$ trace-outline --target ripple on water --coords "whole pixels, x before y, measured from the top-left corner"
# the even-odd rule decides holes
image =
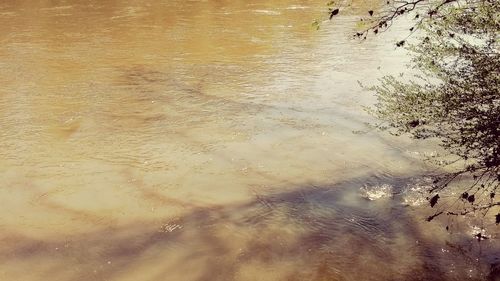
[[[391,193],[402,186],[391,180],[393,173],[415,173],[415,165],[402,150],[413,151],[409,142],[403,146],[376,132],[354,134],[368,129],[363,122],[372,120],[361,112],[361,105],[370,102],[354,81],[360,77],[373,80],[377,65],[396,67],[404,59],[394,53],[388,36],[360,44],[346,37],[354,23],[347,17],[341,17],[332,27],[314,31],[310,27],[315,11],[324,11],[324,3],[309,1],[183,1],[87,1],[27,1],[3,0],[0,4],[0,191],[1,195],[0,280],[40,281],[40,276],[52,280],[108,280],[112,281],[161,280],[406,280],[415,275],[424,280],[437,279],[424,271],[440,274],[453,260],[457,277],[467,269],[451,249],[418,227],[418,218]],[[415,203],[420,188],[408,192],[406,204]],[[484,243],[496,242],[493,237]],[[259,192],[251,192],[256,185]]]

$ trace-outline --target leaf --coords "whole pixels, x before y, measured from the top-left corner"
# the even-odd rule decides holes
[[[438,194],[437,194],[430,199],[430,203],[431,207],[434,207],[437,203],[439,198],[440,198]]]
[[[317,30],[321,29],[320,28],[320,24],[318,20],[316,20],[312,23],[312,27],[316,29]]]
[[[483,233],[479,233],[474,236],[477,237],[478,241],[484,240],[488,239],[488,237],[483,235],[481,234]]]
[[[497,225],[500,224],[500,214],[499,212],[496,216],[496,223]]]
[[[473,203],[474,203],[475,199],[475,196],[474,195],[470,195],[467,199],[468,202]]]
[[[397,48],[398,47],[400,47],[404,46],[405,42],[405,40],[403,40],[396,43]]]
[[[372,16],[373,16],[373,12],[374,14],[373,10],[368,11],[369,15]]]
[[[338,8],[333,10],[332,10],[330,14],[330,21],[333,17],[333,16],[337,15],[339,13],[339,9]]]
[[[420,125],[420,121],[418,120],[413,120],[409,122],[408,121],[408,126],[412,127],[413,128],[418,127],[416,126]]]
[[[461,198],[465,200],[466,199],[470,196],[467,194],[469,193],[465,192],[461,195]]]
[[[495,196],[495,193],[493,192],[490,193],[490,197],[492,200]]]

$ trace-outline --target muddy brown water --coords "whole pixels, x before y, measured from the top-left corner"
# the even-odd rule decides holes
[[[403,71],[407,56],[392,45],[401,33],[396,30],[365,42],[350,40],[357,16],[375,2],[355,3],[351,14],[340,15],[334,23],[325,22],[319,32],[310,27],[314,17],[324,17],[324,1],[144,1],[134,0],[42,1],[2,0],[0,10],[0,281],[83,280],[175,280],[485,280],[485,268],[495,261],[496,239],[473,244],[466,234],[451,237],[440,224],[423,223],[427,211],[418,197],[407,199],[399,193],[429,169],[420,156],[436,149],[375,131],[365,124],[373,121],[361,108],[375,101],[370,94],[361,90],[357,81],[372,83],[383,74]]]

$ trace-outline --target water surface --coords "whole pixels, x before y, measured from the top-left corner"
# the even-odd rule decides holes
[[[360,88],[357,81],[372,83],[383,74],[402,71],[407,58],[393,47],[398,31],[364,42],[349,39],[358,17],[344,14],[318,31],[310,27],[314,18],[324,16],[323,1],[131,1],[25,1],[3,0],[0,6],[0,280],[430,280],[460,280],[483,277],[474,258],[456,257],[458,251],[441,228],[422,223],[425,211],[406,206],[404,198],[387,193],[378,200],[368,200],[362,190],[388,186],[400,190],[429,168],[422,163],[420,155],[429,152],[406,138],[394,138],[373,130],[365,123],[373,121],[361,108],[372,103],[374,98]],[[356,4],[352,13],[361,12],[372,3]]]

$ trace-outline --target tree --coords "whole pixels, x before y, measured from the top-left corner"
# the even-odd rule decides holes
[[[391,0],[378,14],[371,9],[363,20],[365,29],[355,34],[356,38],[366,39],[371,33],[376,34],[387,30],[398,17],[406,16],[412,19],[408,37],[398,42],[395,46],[408,48],[412,55],[412,65],[419,72],[412,77],[403,79],[392,76],[383,77],[378,85],[370,88],[377,95],[377,103],[369,111],[384,122],[381,127],[397,134],[406,133],[418,139],[437,138],[446,151],[457,158],[454,162],[463,163],[462,168],[448,174],[436,177],[430,192],[429,200],[432,208],[438,203],[440,192],[445,192],[451,183],[456,182],[459,178],[470,177],[472,181],[456,200],[461,200],[467,204],[457,210],[449,206],[441,209],[428,218],[429,221],[442,214],[451,215],[463,215],[480,211],[485,215],[500,204],[496,194],[500,185],[500,56],[498,39],[500,35],[500,0],[417,0],[413,1]],[[334,2],[330,2],[330,19],[340,13]],[[494,218],[496,224],[500,224],[500,213],[489,216]]]

